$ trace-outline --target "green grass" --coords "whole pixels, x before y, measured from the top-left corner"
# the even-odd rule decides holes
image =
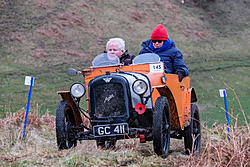
[[[71,77],[66,75],[67,69],[71,67],[80,70],[89,66],[94,56],[104,51],[107,39],[116,36],[125,38],[127,48],[131,54],[137,55],[141,48],[140,43],[149,38],[154,27],[160,23],[166,25],[170,38],[174,40],[177,46],[183,53],[185,62],[190,71],[191,86],[195,88],[198,98],[198,104],[201,110],[201,120],[212,122],[217,119],[221,123],[225,122],[224,104],[223,99],[219,97],[219,89],[227,88],[228,98],[228,108],[234,111],[235,117],[238,113],[241,121],[242,117],[239,105],[235,100],[235,95],[228,89],[224,83],[235,89],[246,115],[250,115],[249,108],[249,92],[250,51],[249,47],[250,29],[248,18],[250,14],[249,4],[243,0],[235,2],[231,0],[227,1],[218,0],[209,3],[202,8],[194,6],[187,2],[183,5],[176,1],[172,0],[165,2],[139,1],[83,1],[73,0],[69,2],[58,2],[54,1],[46,2],[44,8],[35,3],[25,2],[14,3],[11,8],[6,7],[1,10],[3,14],[0,18],[0,30],[4,38],[0,40],[0,100],[1,112],[14,111],[26,106],[29,87],[24,85],[24,77],[29,74],[35,77],[34,87],[32,92],[31,105],[41,104],[40,114],[47,112],[55,113],[60,97],[55,91],[68,90],[73,82],[82,81],[82,76]],[[81,104],[86,107],[85,103]]]

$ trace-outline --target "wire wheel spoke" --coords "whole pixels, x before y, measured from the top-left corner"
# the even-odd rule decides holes
[[[196,137],[200,132],[199,127],[199,122],[196,120],[194,120],[193,123],[193,133]]]
[[[162,129],[162,133],[167,134],[169,130],[169,126],[170,125],[167,124],[163,125]]]
[[[193,135],[194,133],[196,137],[199,133],[199,128],[194,128],[193,131]]]

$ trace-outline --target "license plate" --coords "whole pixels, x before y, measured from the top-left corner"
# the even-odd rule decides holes
[[[123,135],[128,133],[128,124],[126,123],[122,123],[120,124],[115,124],[97,125],[93,127],[93,131],[95,136],[110,136]]]

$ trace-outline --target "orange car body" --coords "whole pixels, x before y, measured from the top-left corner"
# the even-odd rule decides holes
[[[117,140],[136,138],[140,138],[140,142],[153,141],[154,151],[156,154],[164,158],[168,155],[170,138],[184,139],[185,152],[200,151],[200,141],[201,137],[200,120],[198,106],[193,103],[197,101],[194,89],[190,87],[190,77],[185,77],[180,83],[178,75],[174,74],[166,74],[164,68],[164,63],[160,61],[160,56],[151,53],[138,55],[134,58],[131,65],[125,66],[122,64],[117,56],[104,53],[97,56],[92,62],[92,66],[81,71],[77,71],[73,69],[69,70],[67,74],[74,75],[81,73],[84,78],[84,84],[80,83],[73,83],[69,91],[59,91],[58,94],[62,95],[62,100],[58,105],[56,113],[56,124],[57,142],[59,149],[68,149],[77,144],[77,140],[96,140],[97,147],[108,148],[114,147]],[[80,99],[84,96],[89,108],[83,110],[80,106]]]
[[[191,96],[192,88],[190,88],[190,77],[185,77],[180,83],[178,80],[178,76],[174,74],[165,74],[164,70],[160,72],[150,72],[150,64],[142,64],[140,65],[121,66],[115,67],[107,67],[95,68],[83,69],[82,73],[85,79],[85,87],[88,88],[88,83],[94,78],[98,76],[103,75],[108,71],[111,72],[115,72],[119,70],[122,71],[130,71],[142,73],[146,75],[149,79],[151,83],[151,90],[152,94],[153,104],[154,106],[156,99],[160,96],[166,96],[169,100],[170,110],[171,124],[171,128],[181,128],[181,129],[189,124],[190,116]],[[165,75],[166,83],[163,83],[162,79]],[[88,101],[88,93],[87,95],[86,101]],[[195,98],[195,94],[193,97]]]

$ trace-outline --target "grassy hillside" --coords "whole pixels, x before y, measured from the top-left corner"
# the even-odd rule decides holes
[[[139,0],[135,1],[109,0],[91,0],[45,1],[41,0],[23,1],[12,0],[0,2],[0,90],[0,112],[16,111],[26,105],[29,87],[24,86],[24,76],[29,75],[35,76],[35,80],[31,102],[33,106],[37,104],[41,105],[40,111],[42,115],[47,111],[54,113],[61,98],[55,92],[59,90],[68,90],[72,82],[83,80],[80,76],[70,77],[66,75],[67,68],[73,67],[80,70],[90,65],[93,58],[105,49],[106,42],[109,38],[118,36],[126,40],[127,49],[136,56],[141,48],[140,43],[150,37],[153,28],[160,23],[164,24],[167,28],[170,38],[174,40],[178,48],[183,52],[185,62],[190,71],[191,83],[196,90],[199,105],[201,110],[202,120],[211,122],[215,120],[224,121],[223,99],[219,97],[218,89],[227,88],[229,108],[235,117],[239,115],[239,123],[244,122],[241,111],[244,110],[249,120],[250,76],[250,52],[249,48],[250,30],[250,5],[249,1],[243,0],[235,1],[231,0],[225,1],[221,0],[209,1],[201,7],[196,5],[190,0],[182,4],[178,1],[170,0],[161,2]]]

